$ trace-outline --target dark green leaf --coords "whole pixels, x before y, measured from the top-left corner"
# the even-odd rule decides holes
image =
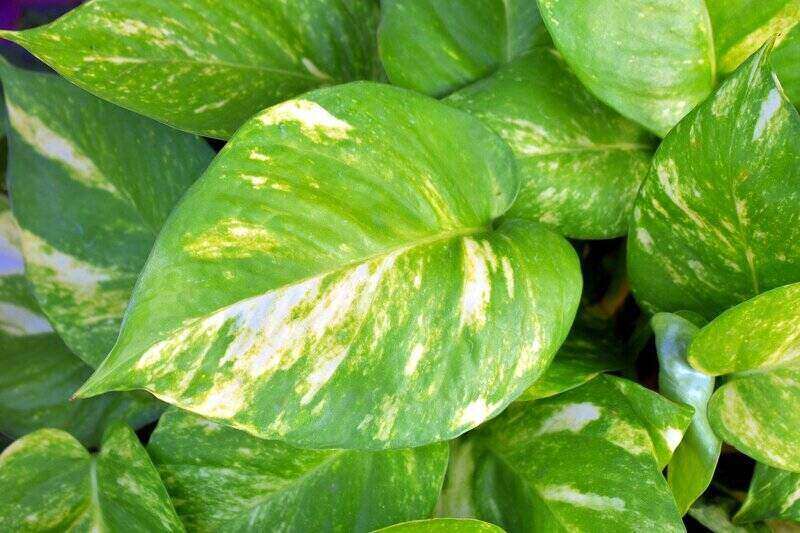
[[[201,532],[234,531],[340,532],[367,531],[395,523],[429,516],[437,497],[447,463],[447,445],[439,444],[408,450],[377,452],[301,450],[275,441],[262,440],[185,412],[170,410],[162,417],[148,447],[181,516],[189,530]]]
[[[477,520],[469,519],[458,519],[441,518],[437,519],[423,520],[409,522],[398,524],[379,530],[382,533],[502,533],[504,530],[495,525]]]

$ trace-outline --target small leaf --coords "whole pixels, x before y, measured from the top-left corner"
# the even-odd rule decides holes
[[[690,516],[714,533],[772,533],[774,529],[763,523],[744,524],[740,525],[734,524],[731,518],[739,502],[729,496],[716,494],[710,495],[706,494],[696,501],[688,511]],[[789,533],[788,530],[781,533]]]
[[[722,311],[765,290],[800,280],[800,115],[786,99],[767,63],[769,48],[768,44],[745,63],[707,100],[682,121],[663,142],[656,153],[650,175],[643,185],[636,202],[629,235],[628,261],[632,287],[639,302],[649,311],[691,310],[710,320]]]
[[[169,492],[175,500],[176,509],[189,530],[202,532],[231,531],[367,531],[395,523],[429,516],[437,497],[447,463],[447,445],[437,444],[422,448],[382,452],[365,452],[336,450],[318,451],[297,449],[276,441],[261,440],[239,431],[219,425],[192,414],[173,409],[163,415],[151,439],[148,450],[162,475]]]
[[[652,153],[651,137],[647,132],[608,108],[591,95],[570,72],[555,52],[547,48],[539,48],[507,65],[489,78],[474,84],[450,96],[447,102],[476,116],[501,136],[511,146],[517,161],[521,184],[519,195],[507,216],[540,221],[568,237],[586,239],[610,238],[624,234],[636,194],[647,173]]]
[[[112,393],[87,400],[70,401],[70,397],[91,373],[91,369],[73,355],[54,332],[34,301],[24,274],[23,260],[19,242],[19,230],[4,197],[0,196],[0,369],[0,432],[15,438],[46,427],[66,430],[87,446],[96,446],[105,428],[114,420],[122,420],[137,428],[155,420],[162,410],[160,403],[143,393]]]
[[[180,532],[184,530],[174,510],[156,470],[133,432],[119,422],[111,426],[104,435],[101,452],[91,455],[70,435],[60,430],[42,429],[17,440],[0,454],[0,528],[4,531],[150,531]]]
[[[691,505],[708,487],[714,474],[721,449],[721,441],[714,433],[708,421],[707,404],[714,390],[714,378],[697,371],[686,362],[686,354],[689,344],[699,328],[688,320],[673,314],[659,313],[650,320],[656,337],[656,345],[659,362],[659,392],[667,398],[694,408],[692,423],[674,453],[668,467],[667,479],[682,514],[687,512]]]
[[[775,43],[777,49],[785,35],[800,21],[800,0],[705,0],[713,29],[714,40],[718,69],[721,74],[727,74],[733,71],[761,47],[764,43],[777,34],[779,36]]]
[[[715,84],[715,66],[712,31],[704,0],[595,0],[590,3],[580,0],[539,0],[541,16],[556,46],[577,76],[592,93],[625,116],[643,125],[662,137],[688,112],[711,92]]]
[[[380,56],[388,78],[394,84],[437,97],[442,96],[488,75],[499,66],[521,56],[535,46],[549,43],[549,38],[541,22],[535,0],[384,0],[381,4],[382,9],[379,36]]]
[[[437,519],[421,520],[398,524],[378,530],[380,533],[503,533],[503,529],[492,524],[472,519],[462,519],[441,518]]]
[[[510,531],[591,531],[602,530],[683,531],[680,515],[665,480],[660,472],[691,419],[691,409],[673,403],[629,381],[609,376],[600,376],[582,386],[543,401],[514,403],[501,415],[467,438],[474,441],[471,461],[464,461],[473,473],[470,491],[478,517],[500,525]]]
[[[747,523],[761,520],[782,519],[800,522],[800,473],[789,472],[770,467],[758,462],[753,476],[747,498],[741,508],[734,517],[734,521],[738,523]]]
[[[709,418],[716,434],[756,460],[778,468],[800,472],[800,392],[800,282],[766,292],[725,312],[701,330],[694,338],[689,348],[688,359],[692,366],[709,375],[730,375],[726,383],[715,392],[709,404]]]
[[[299,446],[374,449],[409,447],[452,438],[494,416],[542,374],[568,332],[578,304],[581,282],[576,253],[566,241],[532,222],[512,219],[490,229],[492,219],[506,211],[517,190],[512,157],[506,145],[472,116],[405,89],[363,82],[316,91],[266,110],[243,126],[172,214],[140,279],[117,346],[80,393],[85,397],[111,390],[145,389],[179,407],[266,438],[283,440]]]
[[[84,4],[49,25],[20,32],[0,32],[1,36],[19,43],[71,81],[102,98],[175,127],[210,137],[229,138],[246,119],[265,107],[320,86],[361,79],[373,79],[378,72],[375,33],[378,15],[376,2],[369,0],[238,0],[232,3],[215,0],[129,0],[124,2],[97,0]]]
[[[6,64],[1,71],[10,122],[10,155],[9,178],[14,214],[21,227],[21,243],[28,277],[43,311],[72,351],[92,367],[99,365],[113,345],[134,284],[163,221],[176,201],[205,168],[214,153],[202,139],[183,134],[95,98],[54,75],[21,70]]]

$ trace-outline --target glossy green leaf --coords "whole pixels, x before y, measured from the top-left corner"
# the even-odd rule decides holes
[[[591,2],[580,0],[539,0],[541,16],[556,46],[577,76],[595,95],[622,114],[638,122],[662,137],[687,113],[708,95],[714,87],[716,78],[712,28],[703,0],[595,0]]]
[[[398,524],[379,530],[382,533],[493,533],[502,533],[504,530],[498,526],[477,520],[471,519],[460,519],[438,518],[440,519],[419,520]]]
[[[21,70],[6,64],[1,71],[10,122],[10,156],[9,177],[13,211],[22,229],[21,240],[28,277],[44,313],[73,352],[92,366],[98,366],[113,345],[134,284],[163,222],[176,201],[205,168],[214,153],[202,139],[176,131],[95,98],[54,75]]]
[[[595,531],[600,530],[683,531],[681,520],[668,486],[660,471],[669,459],[691,419],[691,409],[674,403],[632,382],[611,376],[600,376],[582,386],[543,401],[514,403],[498,418],[481,427],[473,437],[473,447],[460,463],[462,473],[472,471],[469,482],[462,484],[466,499],[473,499],[459,507],[476,509],[477,517],[500,525],[509,531]]]
[[[105,428],[114,420],[123,420],[134,427],[139,427],[154,420],[161,411],[160,403],[142,394],[112,393],[86,400],[69,401],[70,397],[91,373],[91,369],[69,351],[52,329],[33,299],[24,275],[23,260],[19,242],[19,230],[4,197],[0,196],[0,369],[0,432],[13,438],[18,438],[32,431],[46,427],[66,430],[88,446],[96,446]]]
[[[60,430],[42,429],[14,442],[0,454],[0,526],[3,531],[60,531],[83,532],[115,531],[138,532],[177,532],[183,529],[155,468],[133,432],[123,424],[115,424],[106,431],[100,452],[92,456],[74,437]]]
[[[690,516],[714,533],[770,533],[774,530],[764,523],[742,524],[735,524],[731,518],[739,504],[736,500],[728,496],[713,494],[715,495],[705,495],[696,501],[688,511]],[[780,533],[789,533],[787,530]]]
[[[651,137],[647,132],[602,104],[581,85],[554,51],[548,48],[539,48],[503,68],[489,78],[474,84],[450,96],[447,102],[476,116],[501,136],[510,145],[516,158],[521,182],[520,193],[508,215],[542,222],[568,237],[593,239],[614,237],[624,234],[636,194],[647,173],[652,152]]]
[[[660,313],[652,318],[651,322],[656,338],[656,345],[659,362],[659,390],[662,395],[674,401],[694,407],[694,415],[691,424],[673,455],[668,467],[667,478],[681,513],[686,513],[692,504],[708,487],[714,474],[721,449],[721,441],[715,434],[708,421],[707,404],[714,391],[714,378],[692,368],[685,359],[689,344],[699,328],[688,320],[672,314]]]
[[[201,532],[234,531],[334,531],[339,532],[368,531],[395,523],[429,516],[434,506],[447,464],[447,447],[444,443],[406,450],[374,452],[301,450],[279,442],[259,439],[240,431],[215,424],[196,415],[173,409],[164,414],[152,436],[148,449],[162,476],[179,514],[189,530]]]
[[[380,57],[387,75],[393,84],[412,89],[433,96],[442,96],[486,76],[498,67],[524,54],[536,46],[548,43],[549,39],[540,19],[535,0],[383,0],[379,36]]]
[[[709,404],[709,419],[717,435],[751,457],[777,468],[800,472],[800,349],[800,282],[766,292],[725,312],[698,333],[690,344],[688,359],[692,366],[709,375],[730,375],[728,380],[714,394]]]
[[[782,519],[800,522],[800,474],[777,469],[758,463],[754,473],[746,500],[733,519],[738,523],[745,523],[773,519]]]
[[[67,78],[92,93],[124,107],[181,129],[213,137],[228,138],[247,118],[266,107],[316,87],[361,79],[373,79],[378,71],[375,31],[378,18],[377,3],[372,0],[238,0],[230,3],[213,0],[93,0],[67,14],[50,25],[21,32],[0,32],[1,36],[19,43]]]
[[[543,375],[519,397],[517,401],[527,401],[549,397],[582,385],[601,373],[625,368],[626,364],[622,357],[622,347],[619,341],[605,332],[591,329],[576,321],[569,335],[557,353],[553,361]]]
[[[772,57],[772,63],[787,96],[796,106],[800,106],[800,25],[796,25],[787,35],[780,45],[775,50]]]
[[[800,0],[705,0],[713,29],[714,44],[719,73],[724,74],[732,72],[768,40],[777,34],[776,48],[779,47],[785,34],[800,22]]]
[[[509,220],[492,229],[491,220],[506,211],[517,190],[509,148],[475,118],[422,95],[394,87],[364,82],[316,91],[266,110],[244,125],[170,217],[141,276],[117,346],[81,392],[84,397],[112,390],[144,388],[170,403],[257,435],[303,446],[375,449],[406,447],[452,438],[494,416],[542,374],[569,330],[578,304],[581,282],[576,253],[566,241],[531,221]]]
[[[649,311],[691,310],[711,319],[722,311],[765,290],[800,280],[800,116],[787,100],[768,65],[769,46],[765,46],[744,64],[707,100],[682,121],[663,142],[655,156],[652,169],[637,198],[629,234],[628,261],[632,287],[639,302]]]

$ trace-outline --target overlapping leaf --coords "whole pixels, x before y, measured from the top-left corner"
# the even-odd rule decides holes
[[[144,388],[170,403],[262,437],[289,441],[302,446],[378,449],[418,445],[454,437],[496,414],[543,372],[568,331],[577,307],[581,285],[577,259],[568,242],[530,221],[510,220],[491,230],[491,220],[506,211],[517,191],[512,158],[506,145],[472,116],[410,91],[364,82],[316,91],[266,110],[246,124],[172,214],[139,281],[117,346],[81,392],[85,397],[110,390]]]
[[[519,196],[507,215],[539,221],[571,238],[608,238],[624,234],[635,196],[647,173],[652,152],[650,135],[640,127],[617,114],[593,97],[569,71],[560,58],[550,48],[539,48],[504,67],[495,74],[450,96],[446,101],[476,116],[501,136],[511,147],[517,160],[521,184]]]
[[[800,280],[800,116],[784,95],[768,64],[769,46],[765,46],[744,64],[707,100],[682,121],[663,142],[655,156],[651,172],[637,199],[629,235],[628,261],[632,286],[639,302],[650,311],[689,309],[710,319],[729,307],[765,290]]]
[[[709,424],[707,413],[707,404],[714,390],[714,378],[693,369],[685,359],[689,344],[699,327],[681,316],[661,312],[650,321],[656,336],[656,343],[659,361],[659,391],[667,398],[694,407],[692,422],[680,444],[675,451],[669,464],[667,478],[681,513],[685,513],[693,503],[708,487],[714,474],[721,449],[721,442]]]
[[[782,519],[800,522],[800,473],[789,472],[773,468],[760,463],[756,467],[751,483],[747,498],[734,518],[737,523],[746,523],[763,520]]]
[[[178,512],[189,530],[202,532],[231,531],[368,531],[398,522],[428,517],[435,503],[447,463],[447,445],[439,444],[408,450],[374,452],[301,450],[278,442],[259,439],[242,432],[221,426],[195,415],[171,409],[162,418],[151,439],[148,449],[162,476]]]
[[[538,45],[546,44],[549,40],[540,18],[535,0],[386,0],[381,3],[382,10],[379,37],[381,59],[389,79],[393,84],[412,89],[433,96],[442,96],[484,77],[501,65],[511,61]]]
[[[796,25],[786,36],[781,45],[775,50],[772,60],[774,68],[778,75],[783,88],[788,98],[793,102],[795,106],[800,106],[800,25]]]
[[[766,292],[727,311],[701,330],[694,338],[689,348],[688,358],[691,365],[709,375],[729,375],[729,379],[714,394],[709,404],[709,419],[717,435],[759,461],[778,468],[800,472],[800,385],[800,283],[786,286]]]
[[[61,430],[43,429],[17,440],[0,454],[0,528],[4,531],[77,531],[176,532],[184,530],[156,471],[133,431],[121,424],[115,424],[106,431],[100,452],[93,456],[73,437]]]
[[[50,25],[21,32],[2,32],[2,36],[22,45],[67,78],[91,92],[127,108],[181,129],[213,137],[228,138],[247,118],[263,108],[316,87],[361,79],[373,79],[378,73],[375,34],[378,16],[377,3],[372,0],[239,0],[230,3],[213,0],[93,0],[67,14]]]
[[[509,531],[592,531],[607,528],[616,530],[683,531],[679,512],[660,470],[669,460],[691,418],[691,409],[673,403],[629,381],[609,376],[599,376],[583,386],[544,400],[512,404],[501,416],[482,427],[451,464],[451,473],[460,489],[444,493],[450,501],[439,508],[462,515],[474,512],[478,517],[500,525]]]
[[[502,533],[504,530],[495,525],[477,520],[469,519],[456,519],[441,518],[437,519],[423,520],[409,522],[398,524],[379,530],[382,533]]]
[[[52,329],[33,299],[24,275],[23,259],[19,243],[19,231],[5,199],[0,196],[0,369],[0,432],[14,438],[20,437],[32,431],[46,427],[66,430],[88,446],[96,446],[105,428],[114,420],[124,420],[136,428],[155,419],[161,410],[160,403],[142,394],[113,393],[86,400],[69,401],[70,397],[91,374],[91,369],[69,351]]]
[[[718,494],[705,495],[696,501],[687,513],[713,533],[770,533],[775,532],[790,533],[779,529],[775,530],[763,522],[739,525],[733,522],[733,515],[740,502],[730,496]]]
[[[642,124],[662,137],[688,112],[711,92],[716,82],[713,34],[704,0],[596,0],[588,3],[580,0],[539,0],[541,15],[558,49],[577,76],[595,95],[622,114]]]
[[[9,178],[15,216],[21,227],[21,243],[28,276],[42,309],[71,350],[90,365],[97,366],[113,346],[130,293],[164,219],[187,187],[200,175],[214,154],[203,140],[176,131],[95,98],[54,75],[19,70],[6,64],[1,69],[10,121],[10,151]]]

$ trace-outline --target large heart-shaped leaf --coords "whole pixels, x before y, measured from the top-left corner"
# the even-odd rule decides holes
[[[230,3],[213,0],[92,0],[49,25],[21,32],[0,32],[1,36],[19,43],[74,83],[103,98],[183,130],[226,139],[248,118],[263,108],[316,87],[360,79],[373,79],[378,71],[375,31],[378,20],[378,5],[372,0],[239,0]]]
[[[447,464],[447,446],[441,443],[408,450],[369,452],[334,450],[301,450],[279,442],[259,439],[240,431],[215,424],[196,415],[171,409],[163,416],[151,438],[148,450],[162,475],[168,491],[175,500],[176,509],[189,530],[202,532],[231,531],[367,531],[395,523],[429,516],[437,498]]]
[[[0,433],[16,438],[35,430],[47,427],[66,430],[88,446],[97,446],[104,430],[112,420],[124,420],[136,428],[154,420],[161,411],[160,403],[142,394],[112,393],[86,400],[69,401],[70,397],[91,373],[91,369],[69,351],[52,329],[35,302],[24,275],[23,260],[19,242],[19,230],[4,197],[0,196],[0,369]]]
[[[800,473],[789,472],[770,467],[763,464],[757,463],[755,470],[745,502],[735,516],[734,520],[739,523],[746,523],[763,520],[776,519],[782,519],[800,522]]]
[[[780,46],[775,50],[772,59],[773,65],[787,96],[796,106],[800,106],[800,25],[796,25],[787,35]]]
[[[460,452],[464,457],[450,464],[457,469],[460,491],[443,493],[452,500],[446,508],[476,513],[478,517],[500,525],[509,531],[589,531],[602,530],[683,531],[681,520],[668,486],[660,471],[669,460],[691,418],[691,409],[674,403],[629,381],[609,376],[600,376],[582,386],[543,401],[514,403],[498,418],[488,423],[467,439],[471,444]]]
[[[659,390],[666,398],[692,406],[695,410],[692,422],[679,446],[675,451],[668,466],[667,479],[682,514],[687,512],[691,505],[708,487],[714,474],[721,449],[721,442],[709,424],[707,413],[707,404],[714,391],[714,378],[692,368],[686,361],[686,354],[690,342],[699,329],[697,325],[680,316],[666,313],[661,313],[654,316],[651,322],[656,338],[656,344],[659,362]]]
[[[384,0],[382,4],[381,23],[379,34],[380,56],[387,75],[392,83],[433,96],[442,96],[486,76],[499,66],[524,54],[535,46],[548,43],[549,39],[540,19],[535,0]]]
[[[451,95],[447,102],[476,116],[501,136],[511,146],[517,161],[521,184],[519,196],[507,215],[540,221],[571,238],[608,238],[624,234],[636,194],[647,173],[652,152],[650,134],[605,106],[586,90],[551,49],[539,48],[503,68],[491,77]]]
[[[596,0],[589,2],[582,0],[539,0],[541,16],[556,46],[579,79],[599,98],[624,115],[642,124],[662,137],[689,111],[709,94],[716,82],[713,34],[704,0]]]
[[[785,36],[800,20],[800,0],[705,0],[713,29],[714,45],[717,58],[717,68],[722,75],[733,71],[762,46],[764,42],[777,35],[776,48],[780,46],[781,42]]]
[[[99,365],[113,345],[133,286],[165,217],[188,186],[201,174],[214,153],[203,140],[174,130],[100,100],[53,75],[21,70],[5,64],[1,71],[10,122],[10,152],[9,177],[13,211],[21,227],[21,240],[28,276],[44,313],[73,352],[93,367]]]
[[[378,530],[382,533],[503,533],[504,530],[498,526],[477,520],[471,519],[438,518],[438,519],[421,520],[402,523]]]
[[[133,432],[119,422],[106,431],[100,452],[93,456],[73,437],[61,430],[43,429],[17,440],[0,454],[0,528],[4,531],[86,531],[177,532],[184,531],[156,470]]]
[[[696,312],[710,319],[729,307],[765,290],[800,280],[800,116],[787,100],[767,63],[769,46],[765,46],[744,64],[707,100],[682,121],[663,142],[655,156],[651,172],[636,201],[629,236],[628,260],[631,283],[638,300],[649,311],[674,311],[684,309]]]
[[[709,404],[709,419],[717,435],[757,460],[778,468],[800,472],[800,385],[800,283],[769,291],[737,306],[724,313],[701,330],[694,338],[689,348],[688,361],[696,368],[709,375],[730,375],[726,383],[715,392]]]
[[[403,89],[364,82],[316,91],[266,110],[244,125],[170,217],[139,280],[118,344],[81,392],[84,397],[112,390],[145,388],[166,401],[265,438],[275,438],[303,446],[377,449],[414,446],[454,437],[495,415],[542,373],[568,332],[578,304],[581,282],[576,254],[565,240],[529,221],[509,220],[492,230],[492,219],[506,211],[517,190],[509,148],[475,118],[429,98]]]

